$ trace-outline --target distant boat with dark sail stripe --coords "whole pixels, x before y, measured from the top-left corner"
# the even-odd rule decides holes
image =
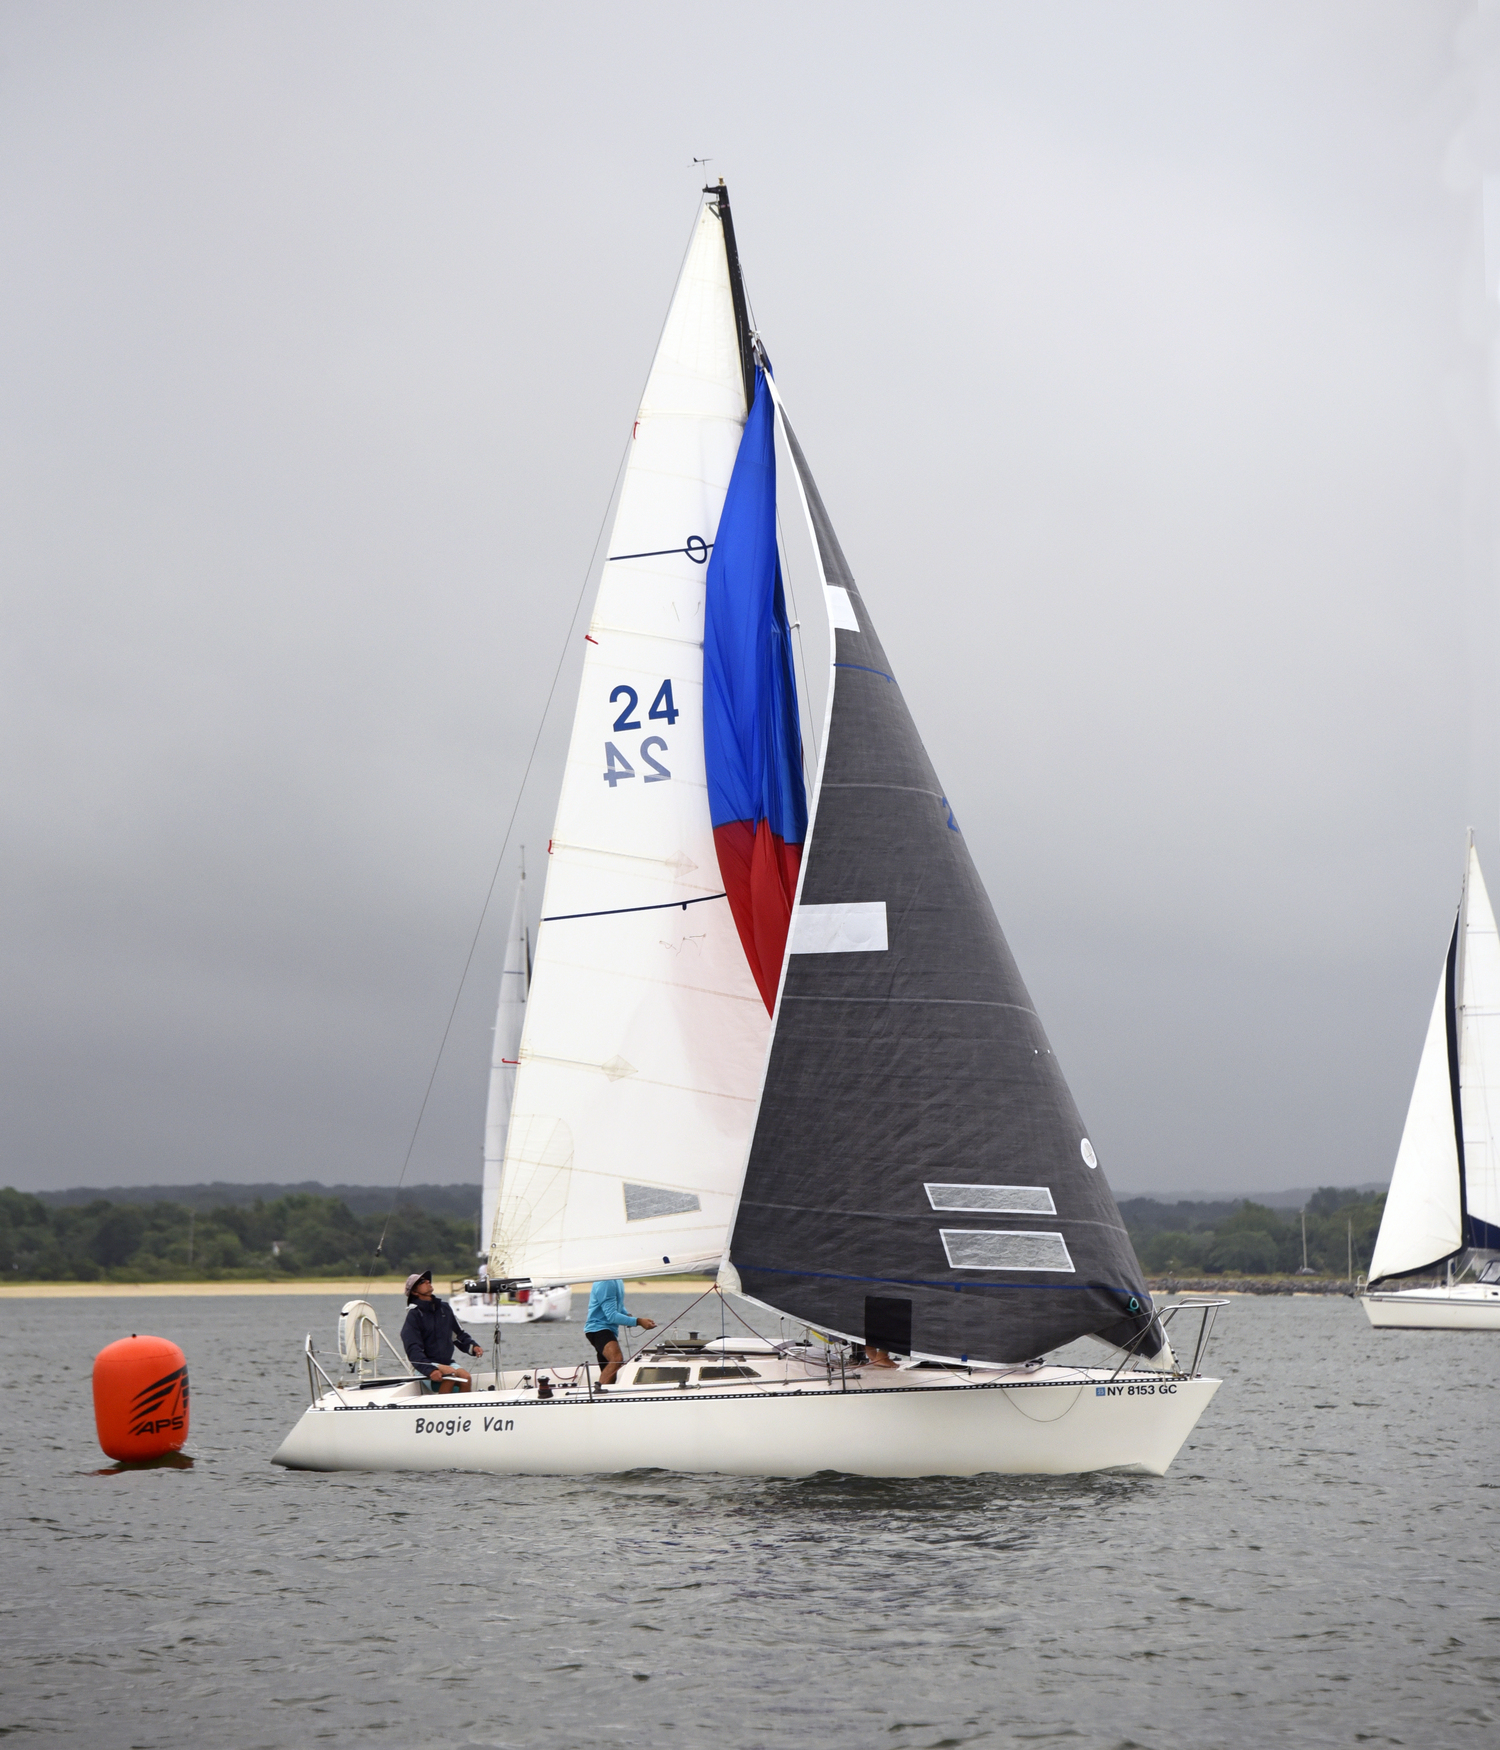
[[[376,1379],[364,1350],[348,1355],[353,1381],[330,1378],[307,1345],[312,1402],[275,1457],[308,1468],[441,1468],[574,1473],[642,1467],[749,1474],[1166,1471],[1219,1385],[1198,1371],[1215,1301],[1154,1305],[1098,1159],[842,550],[749,318],[726,189],[705,192],[636,422],[593,616],[553,838],[495,1207],[489,1276],[513,1293],[541,1283],[716,1271],[719,1294],[741,1295],[780,1316],[785,1339],[660,1333],[604,1391],[587,1365],[476,1374],[473,1392],[434,1399],[414,1380]],[[777,507],[805,521],[828,619],[831,662],[819,758],[809,794],[777,526]],[[1180,1364],[1165,1329],[1187,1304],[1202,1310],[1193,1357]],[[1081,1337],[1105,1345],[1102,1367],[1046,1359]]]
[[[1447,951],[1370,1268],[1370,1286],[1361,1298],[1371,1324],[1379,1328],[1500,1331],[1500,941],[1471,832],[1458,913]],[[1442,1282],[1398,1287],[1400,1280],[1443,1272]]]

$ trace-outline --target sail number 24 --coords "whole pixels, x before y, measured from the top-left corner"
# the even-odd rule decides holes
[[[645,727],[639,716],[639,695],[635,688],[621,683],[609,695],[610,705],[621,707],[611,726],[617,735]],[[667,743],[660,735],[649,734],[639,743],[638,756],[644,769],[643,778],[647,784],[671,779],[671,771],[655,755],[667,753]],[[612,739],[604,742],[605,767],[602,776],[612,790],[623,780],[637,777],[636,768]],[[681,711],[674,704],[671,679],[663,679],[647,712],[647,720],[665,721],[669,728],[674,725]]]

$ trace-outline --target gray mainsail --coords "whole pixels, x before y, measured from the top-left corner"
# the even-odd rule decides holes
[[[1087,1334],[1156,1354],[1162,1343],[1137,1260],[1066,1083],[850,572],[795,436],[783,425],[808,503],[837,629],[827,748],[759,1112],[728,1254],[746,1294],[821,1329],[894,1350],[957,1360],[1022,1361]]]

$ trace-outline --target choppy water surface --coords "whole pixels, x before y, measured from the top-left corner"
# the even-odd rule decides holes
[[[282,1473],[267,1458],[307,1398],[298,1346],[310,1326],[329,1349],[337,1301],[327,1297],[0,1302],[11,1365],[5,1387],[6,1517],[1,1728],[19,1742],[114,1746],[610,1746],[829,1747],[1083,1744],[1200,1750],[1217,1745],[1494,1744],[1500,1672],[1499,1450],[1494,1391],[1500,1336],[1372,1332],[1351,1300],[1236,1300],[1222,1314],[1211,1368],[1226,1384],[1167,1478],[763,1481],[641,1473],[599,1480]],[[93,1441],[87,1374],[96,1349],[133,1329],[174,1338],[190,1355],[193,1468],[109,1473]],[[585,1358],[581,1323],[508,1331],[506,1364]],[[684,1304],[661,1296],[635,1306],[666,1320]]]

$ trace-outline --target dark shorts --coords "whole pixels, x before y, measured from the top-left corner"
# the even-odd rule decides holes
[[[601,1367],[608,1364],[605,1350],[607,1345],[618,1341],[617,1332],[613,1330],[587,1330],[584,1335],[594,1348]]]

